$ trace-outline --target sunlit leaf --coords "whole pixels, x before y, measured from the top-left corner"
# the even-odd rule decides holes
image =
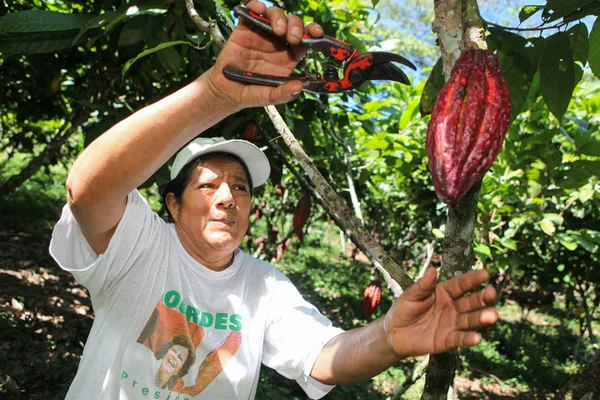
[[[591,69],[594,75],[598,78],[600,78],[600,18],[597,18],[594,24],[590,34],[589,41],[589,49],[588,62]]]
[[[547,38],[547,42],[543,52],[540,68],[540,73],[541,92],[545,102],[554,116],[560,121],[565,113],[570,102],[575,85],[575,75],[573,63],[573,57],[569,40],[568,35],[562,31]]]
[[[491,258],[491,251],[488,245],[487,245],[483,243],[476,243],[474,247],[474,253],[483,261],[488,260],[486,259]]]
[[[521,23],[525,21],[539,11],[543,9],[543,6],[531,5],[527,5],[522,8],[519,13],[519,19]]]
[[[544,219],[539,222],[539,225],[544,232],[549,236],[553,236],[556,231],[556,227],[552,221],[547,219]]]

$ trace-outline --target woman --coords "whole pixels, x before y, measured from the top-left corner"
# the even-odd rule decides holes
[[[195,361],[195,350],[189,338],[180,336],[176,336],[169,342],[164,344],[155,354],[156,359],[161,361],[155,376],[155,382],[156,386],[163,389],[166,388],[170,389],[174,386],[178,379],[186,375]]]
[[[135,189],[187,143],[225,117],[241,109],[293,100],[302,90],[302,82],[292,81],[276,87],[245,85],[227,79],[222,73],[224,65],[270,75],[289,75],[306,50],[297,46],[305,32],[316,37],[324,33],[316,23],[304,27],[299,17],[285,15],[281,10],[252,0],[246,7],[269,18],[275,34],[284,36],[289,46],[253,30],[242,18],[212,68],[189,85],[121,121],[89,145],[73,165],[67,180],[68,203],[55,229],[50,251],[62,268],[70,271],[91,293],[96,317],[76,376],[67,397],[81,399],[145,398],[151,388],[129,395],[139,388],[133,376],[136,367],[125,365],[123,353],[140,335],[158,300],[185,316],[186,320],[204,328],[205,335],[196,356],[199,361],[219,347],[226,356],[227,364],[209,373],[199,372],[188,396],[210,399],[254,397],[261,363],[298,382],[311,398],[321,398],[335,385],[366,380],[406,357],[474,345],[481,339],[475,330],[497,321],[494,288],[473,291],[488,278],[485,271],[473,272],[437,285],[435,269],[430,268],[416,284],[408,288],[384,316],[362,328],[342,332],[302,297],[288,279],[273,267],[242,252],[238,247],[247,229],[252,188],[265,183],[269,173],[268,163],[261,151],[248,142],[213,139],[193,141],[178,153],[170,173],[175,183],[165,192],[165,202],[174,223],[164,223]],[[156,388],[154,398],[167,398],[169,394]],[[227,337],[237,338],[228,344]]]

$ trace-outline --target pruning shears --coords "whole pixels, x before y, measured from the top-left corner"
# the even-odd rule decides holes
[[[415,66],[407,59],[397,54],[386,52],[372,52],[361,54],[349,44],[341,40],[326,35],[316,39],[305,33],[300,44],[319,51],[329,58],[330,62],[323,76],[317,74],[295,77],[290,77],[260,74],[241,70],[228,66],[224,67],[223,72],[227,78],[246,83],[271,86],[278,86],[293,79],[302,81],[305,91],[315,93],[337,93],[358,88],[366,81],[381,80],[390,80],[399,82],[406,85],[410,85],[410,80],[406,75],[395,63],[399,63],[416,70]],[[245,18],[254,25],[273,34],[270,20],[238,4],[233,10],[236,15]],[[339,70],[341,66],[343,69],[340,80]]]

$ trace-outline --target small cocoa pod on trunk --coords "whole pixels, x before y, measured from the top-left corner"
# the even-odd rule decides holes
[[[310,216],[312,204],[311,197],[306,193],[298,202],[294,210],[293,217],[293,228],[299,240],[302,240],[304,227]]]
[[[259,130],[257,123],[254,121],[249,121],[246,125],[243,132],[243,138],[248,141],[254,142],[257,139]]]
[[[363,297],[363,310],[364,314],[367,319],[375,312],[379,305],[381,300],[381,280],[377,279],[372,281],[368,287],[364,290]]]
[[[449,79],[438,94],[432,111],[427,133],[426,150],[429,160],[429,166],[435,191],[441,200],[449,205],[455,203],[489,170],[501,148],[508,128],[511,109],[511,99],[496,56],[487,50],[468,50],[462,54],[454,66]]]

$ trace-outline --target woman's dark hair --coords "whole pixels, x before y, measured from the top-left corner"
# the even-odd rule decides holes
[[[168,222],[174,222],[173,218],[167,206],[166,201],[167,196],[169,193],[173,193],[178,203],[180,203],[182,199],[182,195],[185,188],[189,182],[194,171],[198,166],[202,166],[205,161],[213,159],[232,160],[239,162],[243,167],[248,179],[250,196],[251,194],[252,197],[253,187],[252,179],[247,166],[239,157],[233,154],[225,152],[212,152],[193,159],[185,165],[174,179],[159,187],[159,192],[161,199],[161,214],[166,217]]]
[[[162,359],[169,350],[175,345],[179,345],[188,349],[188,355],[186,359],[178,373],[169,379],[165,386],[170,389],[177,381],[181,377],[185,376],[188,372],[191,367],[195,362],[196,357],[195,353],[195,349],[190,338],[185,336],[175,336],[170,342],[163,344],[160,348],[155,354],[156,359],[158,360]]]

